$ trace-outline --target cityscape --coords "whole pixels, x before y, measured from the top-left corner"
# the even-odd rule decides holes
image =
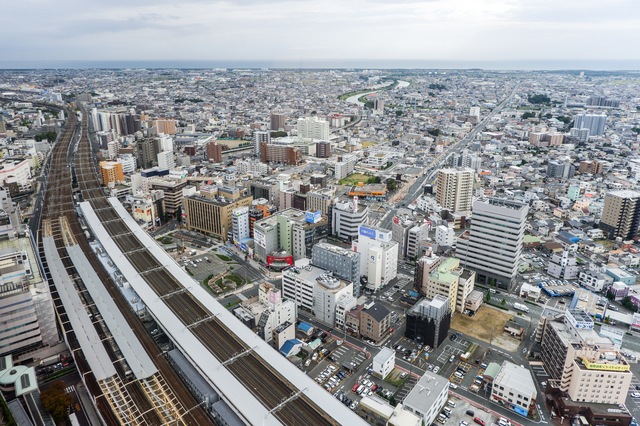
[[[5,69],[0,71],[0,425],[361,425],[388,426],[455,425],[635,425],[640,403],[640,81],[635,71],[354,68],[134,68]]]

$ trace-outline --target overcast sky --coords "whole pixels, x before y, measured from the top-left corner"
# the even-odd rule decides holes
[[[181,2],[162,0],[66,0],[59,2],[43,0],[4,1],[2,12],[0,65],[13,61],[52,61],[185,60],[230,61],[244,60],[301,61],[345,60],[355,62],[360,60],[511,61],[550,60],[640,60],[640,0],[292,0],[240,0],[234,1],[188,0]]]

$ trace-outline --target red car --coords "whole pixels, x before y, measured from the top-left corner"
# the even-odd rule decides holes
[[[475,417],[474,420],[474,422],[483,426],[485,426],[485,421],[484,421],[478,417]]]
[[[358,389],[359,385],[357,384],[355,384],[352,389],[352,392],[356,392]]]
[[[372,391],[373,392],[375,393],[376,391],[379,387],[380,386],[376,384],[376,385],[373,386]]]

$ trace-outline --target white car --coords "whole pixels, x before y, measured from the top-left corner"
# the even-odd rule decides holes
[[[640,392],[633,392],[631,395],[632,398],[640,398]]]

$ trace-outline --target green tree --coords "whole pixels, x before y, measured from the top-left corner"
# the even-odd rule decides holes
[[[437,137],[441,134],[441,130],[436,128],[437,129],[432,129],[427,132],[433,136]]]
[[[274,131],[269,135],[273,138],[281,137],[285,137],[289,135],[288,134],[286,131]]]
[[[60,423],[68,417],[67,409],[71,406],[73,399],[72,395],[68,393],[65,393],[66,385],[63,381],[56,381],[49,388],[40,394],[41,401],[46,411],[48,411],[56,422],[56,423]]]
[[[176,213],[176,218],[179,223],[183,222],[182,221],[182,207],[180,206],[178,206]]]
[[[503,298],[501,302],[501,304],[503,307],[506,303],[506,299]]]
[[[530,118],[534,118],[535,117],[535,113],[527,111],[522,115],[522,119],[525,120]]]
[[[614,300],[615,298],[615,296],[613,292],[609,290],[608,290],[606,294],[606,297],[610,300]]]
[[[386,181],[387,188],[389,191],[393,191],[396,189],[397,185],[395,179],[389,178]]]
[[[491,300],[491,296],[490,292],[487,292],[485,297],[485,301],[488,302]]]
[[[381,183],[381,178],[378,176],[372,176],[367,180],[367,184],[374,184]]]
[[[389,403],[394,407],[396,406],[396,401],[393,395],[391,395],[389,399]]]
[[[401,110],[396,110],[395,113],[396,116],[398,117],[404,114],[403,113]]]

